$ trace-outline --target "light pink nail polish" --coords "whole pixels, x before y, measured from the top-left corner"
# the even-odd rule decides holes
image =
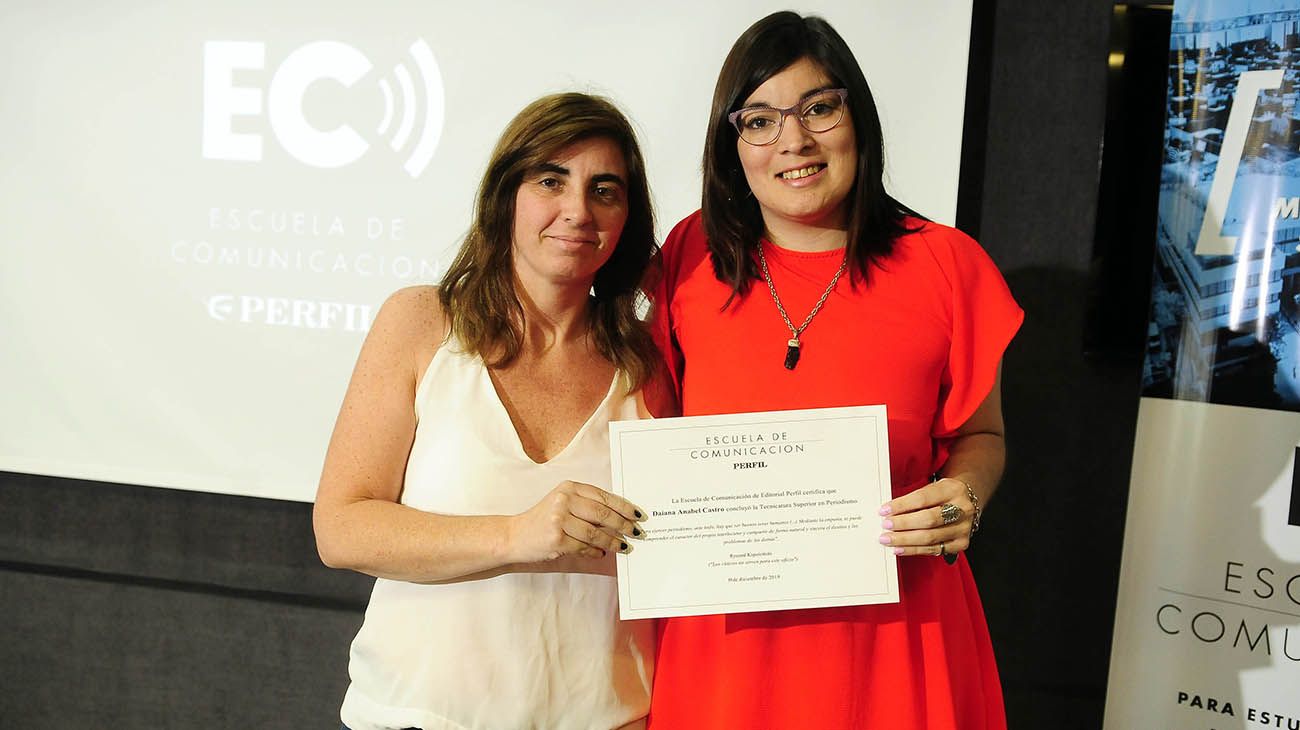
[[[882,521],[882,527],[887,530],[893,530],[893,525],[892,520],[886,520]]]
[[[880,508],[879,513],[882,516],[886,516],[892,513],[891,507],[887,504]]]
[[[903,555],[904,551],[905,550],[901,547],[896,547],[892,550],[896,556],[899,556]]]
[[[887,535],[880,535],[879,542],[884,545],[888,545],[891,544],[892,540],[891,536]]]

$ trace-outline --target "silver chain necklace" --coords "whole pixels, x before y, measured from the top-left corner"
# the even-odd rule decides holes
[[[848,264],[847,255],[825,290],[802,324],[797,329],[792,323],[777,293],[769,271],[761,241],[758,247],[761,271],[772,298],[785,324],[790,331],[792,336],[788,341],[784,363],[784,367],[789,370],[793,370],[799,361],[801,343],[799,337],[823,306],[839,279],[846,271]]]

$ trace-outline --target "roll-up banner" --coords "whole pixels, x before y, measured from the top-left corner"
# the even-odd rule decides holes
[[[1104,726],[1109,730],[1160,729],[1300,728],[1300,396],[1300,106],[1300,0],[1179,1],[1174,5],[1153,289]]]

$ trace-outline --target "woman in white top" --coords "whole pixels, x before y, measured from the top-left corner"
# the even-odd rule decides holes
[[[609,101],[579,93],[540,98],[520,112],[500,138],[478,192],[474,223],[440,288],[416,287],[396,292],[382,307],[360,353],[327,453],[313,516],[318,549],[325,564],[377,576],[365,621],[351,648],[349,689],[340,714],[352,730],[379,728],[616,728],[644,726],[652,672],[653,625],[618,621],[612,552],[628,549],[627,538],[641,535],[639,508],[609,492],[608,421],[645,416],[641,387],[649,382],[657,360],[650,338],[635,314],[639,284],[657,248],[644,162],[629,123]]]

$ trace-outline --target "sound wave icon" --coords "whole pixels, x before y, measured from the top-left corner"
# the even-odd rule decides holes
[[[403,167],[411,177],[418,177],[432,160],[443,127],[445,110],[444,90],[437,63],[431,49],[423,39],[417,39],[408,49],[416,67],[422,93],[417,93],[416,81],[404,63],[397,63],[392,72],[400,92],[400,105],[395,100],[393,86],[386,77],[377,81],[384,98],[385,110],[384,115],[376,131],[381,137],[388,135],[395,118],[395,113],[400,106],[400,119],[388,140],[392,149],[401,154],[411,138],[421,109],[420,98],[423,97],[423,120],[418,138]]]

